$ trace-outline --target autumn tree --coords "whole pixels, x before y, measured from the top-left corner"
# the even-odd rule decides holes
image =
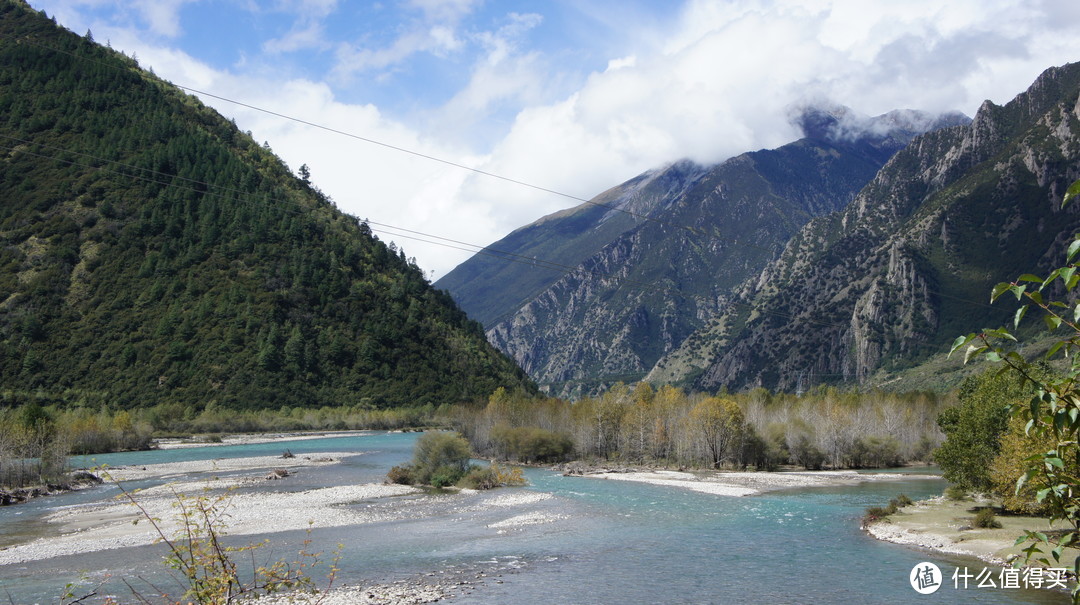
[[[714,468],[719,468],[721,464],[737,446],[745,433],[746,429],[743,413],[736,402],[730,399],[717,397],[708,397],[696,405],[688,415],[688,429],[698,437],[708,452]]]

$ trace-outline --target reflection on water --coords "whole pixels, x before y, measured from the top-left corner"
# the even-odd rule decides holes
[[[981,570],[981,562],[877,542],[859,531],[858,520],[866,506],[881,505],[901,491],[916,499],[940,493],[945,483],[927,479],[870,483],[852,487],[790,490],[746,498],[731,498],[634,483],[565,477],[540,469],[526,469],[530,488],[467,495],[426,495],[353,503],[348,506],[398,511],[392,521],[328,529],[268,534],[274,557],[289,557],[309,538],[327,552],[340,545],[339,582],[355,583],[456,578],[456,603],[770,603],[899,603],[919,597],[907,583],[908,572],[920,561],[934,561],[946,575],[947,584],[932,597],[936,602],[1033,603],[1067,602],[1063,594],[1012,589],[953,589],[949,577],[958,566]],[[305,468],[285,481],[264,483],[263,490],[289,490],[380,481],[388,469],[409,459],[415,434],[375,434],[356,437],[99,456],[110,465],[279,454],[286,446],[295,454],[330,452],[365,454],[345,457],[340,465]],[[160,545],[57,558],[32,564],[0,566],[0,585],[14,595],[48,601],[64,583],[84,569],[92,580],[121,569],[124,575],[163,583]],[[0,510],[0,541],[40,533],[40,517],[53,507],[75,505],[109,496],[106,488],[91,492],[38,501],[15,513],[16,506]]]

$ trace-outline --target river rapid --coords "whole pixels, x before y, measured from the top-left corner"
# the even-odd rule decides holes
[[[903,603],[924,600],[939,603],[1068,603],[1060,591],[953,586],[952,572],[961,568],[975,574],[988,565],[975,559],[939,555],[925,550],[880,542],[860,531],[859,520],[866,506],[882,505],[900,492],[917,499],[940,494],[946,484],[938,478],[871,482],[850,486],[793,489],[737,498],[645,484],[562,476],[544,469],[526,469],[529,487],[468,494],[428,493],[364,500],[342,505],[369,513],[372,522],[306,531],[289,531],[232,537],[237,544],[270,539],[259,555],[290,559],[308,538],[316,551],[339,551],[337,583],[450,582],[456,587],[449,602],[473,604],[608,603]],[[369,433],[323,439],[112,454],[72,461],[77,465],[134,465],[281,454],[286,448],[296,455],[332,452],[340,464],[302,468],[290,477],[242,489],[267,494],[380,482],[391,466],[409,461],[416,434]],[[106,581],[100,594],[114,594],[123,602],[134,601],[120,577],[148,592],[148,586],[172,582],[163,563],[163,545],[146,545],[0,565],[0,603],[55,603],[69,581],[88,587]],[[54,512],[89,506],[114,497],[118,489],[108,485],[0,509],[0,549],[58,532],[45,518]],[[935,563],[943,573],[941,588],[934,595],[920,596],[909,583],[910,570],[923,561]],[[167,480],[191,480],[191,476],[142,480],[127,487],[149,487]]]

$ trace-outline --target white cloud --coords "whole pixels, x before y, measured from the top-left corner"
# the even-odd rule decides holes
[[[298,20],[290,30],[284,36],[265,41],[262,45],[263,51],[272,54],[293,52],[306,49],[320,49],[329,48],[330,45],[326,42],[323,24],[319,20],[307,18]]]
[[[132,0],[131,5],[140,15],[151,31],[155,34],[171,38],[177,37],[181,32],[179,13],[184,4],[188,4],[194,0]]]
[[[422,15],[401,25],[401,32],[389,46],[371,47],[365,39],[339,43],[337,50],[337,64],[333,71],[333,77],[338,81],[347,81],[358,73],[383,70],[395,67],[418,53],[430,53],[439,57],[444,57],[461,49],[463,45],[458,29],[461,20],[477,6],[476,0],[413,0],[407,4]]]

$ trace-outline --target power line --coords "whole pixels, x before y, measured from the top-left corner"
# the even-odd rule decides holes
[[[587,204],[626,214],[639,220],[716,239],[734,245],[756,249],[772,253],[772,249],[732,238],[722,238],[715,234],[689,226],[672,223],[610,204],[598,202],[518,179],[509,177],[389,143],[313,122],[184,85],[170,82],[172,86],[184,90],[311,127],[428,160],[471,172],[480,175]],[[125,70],[118,66],[23,38],[15,41],[58,53],[77,59],[93,63],[117,70]]]
[[[690,295],[655,282],[647,282],[604,274],[580,266],[574,267],[548,261],[538,264],[528,257],[506,252],[488,249],[443,237],[381,223],[363,220],[362,222],[383,226],[382,233],[465,251],[495,256],[504,260],[534,267],[542,267],[563,272],[564,276],[576,273],[589,273],[605,278],[617,280],[620,285],[686,299],[693,299]],[[86,153],[68,152],[81,157],[149,173],[157,177],[176,178],[189,184],[178,184],[136,174],[129,174],[102,166],[34,152],[8,145],[0,147],[31,156],[95,170],[112,173],[124,178],[134,179],[162,186],[190,191],[200,194],[254,205],[248,194],[240,190],[211,184],[138,167]],[[812,319],[800,319],[807,323],[841,329],[845,326]],[[771,315],[794,320],[795,316],[777,312],[757,309],[761,315]],[[23,145],[38,145],[38,143],[0,134],[0,138],[15,141]],[[518,307],[498,318],[499,320],[520,310],[520,305],[534,298],[533,294],[521,301]],[[230,197],[212,190],[221,189],[227,192],[238,193],[239,197]],[[283,204],[277,208],[285,212],[300,212]],[[388,232],[385,228],[408,232],[414,236]],[[482,249],[473,250],[445,242],[452,242]],[[743,305],[753,310],[752,306],[729,300],[732,305]],[[424,240],[417,235],[445,241]],[[61,149],[48,145],[39,145],[53,150]],[[189,185],[199,185],[207,188],[203,190]]]
[[[431,155],[313,122],[191,87],[172,83],[177,88],[342,136],[350,138],[524,187],[626,214],[637,219],[708,237],[732,244],[773,252],[769,249],[735,239],[725,239],[701,229],[671,223],[609,204],[605,204]],[[377,225],[413,234],[383,232],[391,235],[464,251],[489,255],[511,262],[563,272],[567,275],[579,271],[590,272],[582,267],[574,267],[480,246],[390,225],[371,222]],[[219,186],[64,149],[5,136],[4,138],[25,144],[31,144],[115,164],[120,167],[201,186],[239,194],[242,198],[249,194],[240,190]],[[111,172],[127,177],[171,187],[184,188],[201,194],[225,197],[220,193],[213,193],[134,174],[125,174],[118,171],[21,150],[27,154]],[[117,70],[128,71],[122,67],[23,38],[16,40],[16,44],[25,44]],[[727,301],[732,305],[742,305],[763,315],[770,315],[812,324],[843,329],[844,325],[810,319],[800,319],[794,315],[754,308],[746,303]],[[654,282],[644,282],[611,276],[607,276],[631,287],[635,286],[685,298],[690,296]],[[969,300],[936,291],[926,290],[931,294],[986,308],[995,308],[990,305]],[[421,239],[415,235],[442,240],[436,241]],[[461,248],[454,243],[480,249]]]

